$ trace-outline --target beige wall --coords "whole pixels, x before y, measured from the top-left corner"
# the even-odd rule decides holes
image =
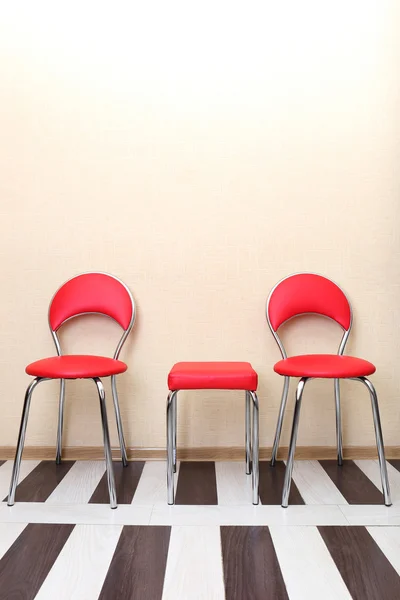
[[[354,304],[355,324],[348,350],[375,361],[386,444],[400,444],[399,329],[400,291],[400,145],[400,83],[399,2],[340,2],[252,3],[156,3],[91,4],[38,2],[18,9],[18,3],[3,3],[0,12],[0,143],[1,251],[0,446],[15,444],[25,385],[24,365],[54,352],[47,326],[47,305],[53,292],[66,278],[86,270],[113,272],[130,286],[138,305],[137,325],[123,355],[131,368],[120,380],[121,405],[129,446],[164,447],[166,379],[169,368],[177,360],[250,360],[260,375],[261,445],[271,445],[283,381],[271,369],[279,354],[263,316],[266,296],[278,278],[295,271],[310,270],[329,275],[343,286]],[[243,441],[243,403],[240,393],[182,393],[179,421],[180,444],[187,446],[240,446]],[[101,445],[100,421],[95,389],[88,381],[68,383],[66,445]],[[312,382],[307,390],[299,435],[300,445],[334,445],[333,382]],[[374,441],[369,399],[365,390],[347,381],[343,386],[344,436],[345,445],[372,445]],[[27,445],[54,445],[58,386],[47,382],[34,395]],[[332,324],[310,319],[288,325],[289,351],[336,348],[341,332]],[[119,328],[105,319],[102,332],[92,332],[93,316],[71,324],[63,337],[68,350],[110,351]],[[288,418],[282,441],[288,442]],[[305,331],[313,338],[301,344]]]

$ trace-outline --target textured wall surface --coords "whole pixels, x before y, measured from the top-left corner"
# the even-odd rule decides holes
[[[4,3],[0,9],[0,253],[1,257],[0,446],[15,444],[25,388],[30,379],[23,373],[26,363],[55,352],[47,326],[47,307],[54,290],[66,279],[82,271],[99,270],[115,273],[130,286],[138,305],[136,328],[123,354],[130,371],[120,378],[121,408],[129,446],[164,447],[166,380],[169,368],[177,360],[250,360],[260,375],[261,445],[271,445],[283,381],[271,369],[279,354],[264,318],[265,297],[277,280],[293,271],[309,270],[326,274],[341,284],[353,302],[355,325],[347,350],[375,362],[378,370],[374,378],[380,398],[386,444],[400,444],[399,325],[400,293],[400,155],[399,134],[400,50],[398,1],[362,2],[214,3],[104,3],[32,4]],[[243,442],[244,403],[240,393],[181,394],[178,439],[183,446],[240,446]],[[70,382],[67,386],[66,445],[101,445],[100,419],[95,387],[89,382]],[[300,445],[331,445],[335,444],[333,382],[311,382],[305,396],[299,434]],[[373,445],[374,439],[368,392],[353,382],[343,383],[344,445]],[[88,317],[68,325],[62,335],[67,351],[111,352],[120,331],[111,321]],[[336,349],[341,333],[333,323],[310,317],[287,325],[284,334],[290,352]],[[34,393],[27,445],[55,444],[58,385],[46,382]],[[282,442],[287,443],[294,398],[292,393]],[[116,443],[114,420],[111,436]]]

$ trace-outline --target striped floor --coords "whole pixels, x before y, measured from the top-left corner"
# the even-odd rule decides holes
[[[133,599],[160,600],[285,600],[339,600],[343,599],[376,600],[395,600],[400,598],[400,529],[396,527],[322,526],[318,527],[250,526],[141,526],[2,523],[0,529],[0,599],[5,600],[17,599],[58,600],[128,600]]]
[[[300,461],[295,463],[290,507],[282,510],[280,503],[284,467],[282,463],[272,469],[264,461],[260,467],[260,506],[251,506],[251,478],[244,474],[244,465],[240,463],[180,463],[176,479],[176,506],[166,506],[165,462],[132,462],[126,470],[115,462],[119,508],[113,511],[109,508],[104,466],[103,462],[67,462],[57,467],[51,462],[23,461],[15,506],[9,509],[4,500],[0,505],[0,599],[138,600],[314,600],[327,599],[397,600],[400,596],[400,461],[388,461],[394,506],[383,507],[377,461],[347,461],[340,470],[333,461]],[[0,464],[0,496],[6,500],[12,464],[8,461]]]
[[[381,490],[379,465],[377,460],[346,461],[343,467],[338,467],[335,461],[295,461],[290,498],[290,508],[312,506],[315,511],[322,507],[339,507],[345,516],[355,514],[380,514],[384,508]],[[16,496],[16,506],[40,505],[46,504],[46,511],[72,505],[96,505],[107,505],[109,501],[105,468],[103,461],[66,461],[57,466],[51,461],[22,461]],[[248,507],[255,515],[258,507],[251,506],[251,476],[246,476],[242,462],[187,462],[178,463],[175,479],[175,515],[193,505],[196,513],[208,507]],[[163,461],[131,462],[125,470],[120,462],[114,462],[114,468],[119,508],[135,505],[139,508],[150,508],[158,513],[163,508],[170,510],[166,504],[166,467]],[[284,462],[279,462],[272,469],[268,462],[262,461],[260,465],[260,506],[280,506],[285,467]],[[400,461],[387,461],[393,503],[400,506]],[[0,461],[0,497],[3,501],[0,505],[0,519],[7,497],[12,468],[12,461]],[[382,514],[397,519],[398,510],[385,510]],[[373,524],[366,522],[362,525]]]

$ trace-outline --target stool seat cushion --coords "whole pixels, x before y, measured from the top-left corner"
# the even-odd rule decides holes
[[[218,389],[233,390],[241,390],[256,391],[258,382],[258,376],[249,362],[179,362],[174,365],[168,376],[168,386],[170,390]]]
[[[75,379],[84,378],[103,377],[120,374],[127,370],[127,366],[124,362],[107,357],[88,355],[65,355],[42,359],[30,364],[26,368],[26,373],[35,377],[39,377],[55,379]]]
[[[300,355],[287,358],[276,363],[273,370],[280,375],[296,377],[329,378],[347,378],[368,376],[374,373],[376,369],[373,364],[363,359],[349,356],[322,354],[313,354],[309,355]]]

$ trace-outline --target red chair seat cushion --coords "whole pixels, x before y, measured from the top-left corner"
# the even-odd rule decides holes
[[[168,376],[168,386],[170,390],[211,389],[225,389],[257,391],[258,376],[250,364],[246,362],[181,362],[174,365]]]
[[[312,354],[295,356],[282,360],[275,364],[274,371],[280,375],[298,377],[333,378],[350,378],[355,377],[368,376],[374,373],[376,369],[373,364],[365,360],[356,357],[325,354]]]
[[[39,377],[57,379],[71,379],[101,377],[105,377],[122,373],[127,370],[127,366],[124,362],[107,357],[88,355],[66,355],[42,359],[32,363],[26,367],[26,373],[35,377]]]

